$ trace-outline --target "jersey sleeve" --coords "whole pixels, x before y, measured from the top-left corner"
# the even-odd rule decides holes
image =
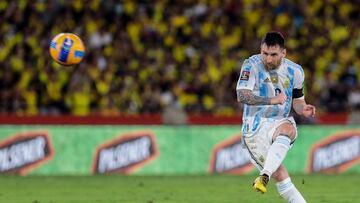
[[[254,90],[256,78],[256,73],[252,64],[247,60],[245,60],[242,66],[239,78],[237,84],[236,90],[243,89]]]
[[[299,68],[295,71],[294,78],[293,99],[294,98],[303,98],[304,96],[303,90],[304,88],[304,74],[303,70],[301,66],[299,66]]]

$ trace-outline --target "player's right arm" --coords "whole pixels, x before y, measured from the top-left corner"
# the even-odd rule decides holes
[[[264,97],[255,95],[253,92],[255,86],[256,76],[256,71],[252,64],[247,60],[245,60],[242,66],[241,72],[239,78],[236,89],[237,97],[237,101],[248,105],[270,105],[283,104],[286,100],[287,99],[284,93],[280,93],[280,94],[274,97]]]
[[[245,104],[252,105],[271,105],[282,104],[286,101],[287,97],[286,96],[284,93],[280,93],[280,94],[274,97],[263,97],[255,95],[251,90],[243,89],[238,89],[237,92],[237,101]]]

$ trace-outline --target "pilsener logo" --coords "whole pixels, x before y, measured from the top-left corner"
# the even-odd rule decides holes
[[[345,171],[349,168],[354,165],[360,161],[360,131],[349,131],[338,133],[323,140],[316,144],[312,147],[309,159],[308,167],[307,171],[311,173],[312,172],[337,173]]]
[[[211,156],[209,165],[209,169],[210,173],[223,173],[238,174],[242,174],[252,170],[254,166],[252,164],[250,160],[250,156],[246,149],[243,148],[241,142],[242,137],[239,135],[218,144],[213,148]]]
[[[108,142],[101,145],[97,148],[93,163],[92,170],[93,173],[121,173],[128,174],[132,172],[137,168],[140,167],[149,161],[155,158],[158,154],[158,150],[155,141],[155,136],[150,132],[139,132],[133,133],[125,134]]]
[[[10,173],[15,174],[26,175],[30,170],[53,158],[54,152],[49,136],[46,132],[28,132],[26,133],[21,133],[10,137],[0,142],[0,173]]]

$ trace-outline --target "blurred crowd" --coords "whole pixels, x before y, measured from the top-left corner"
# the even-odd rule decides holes
[[[67,113],[77,115],[99,114],[104,115],[116,115],[126,113],[160,113],[167,108],[181,109],[186,112],[206,112],[220,114],[232,114],[241,111],[241,106],[236,101],[235,87],[243,60],[253,54],[259,53],[260,40],[267,31],[276,30],[282,32],[286,39],[288,58],[302,65],[306,75],[306,100],[317,106],[320,111],[335,112],[344,112],[360,108],[360,5],[357,0],[296,0],[292,1],[278,0],[177,0],[138,1],[130,0],[119,1],[113,0],[22,0],[14,1],[0,0],[0,112],[33,115],[52,115]],[[66,67],[58,65],[49,56],[49,43],[54,36],[62,32],[70,32],[75,33],[82,38],[86,46],[86,54],[83,62],[76,66]]]

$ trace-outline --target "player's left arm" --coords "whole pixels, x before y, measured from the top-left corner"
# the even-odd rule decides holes
[[[295,72],[295,74],[294,78],[295,82],[294,87],[292,95],[293,99],[293,108],[296,113],[300,115],[302,115],[306,117],[315,117],[316,109],[316,107],[312,105],[306,103],[305,98],[303,91],[304,78],[304,74],[302,70],[302,67]]]
[[[306,103],[306,102],[303,96],[302,98],[294,98],[293,101],[293,108],[296,113],[300,115],[302,115],[306,117],[315,117],[316,109],[316,107],[312,105]]]

